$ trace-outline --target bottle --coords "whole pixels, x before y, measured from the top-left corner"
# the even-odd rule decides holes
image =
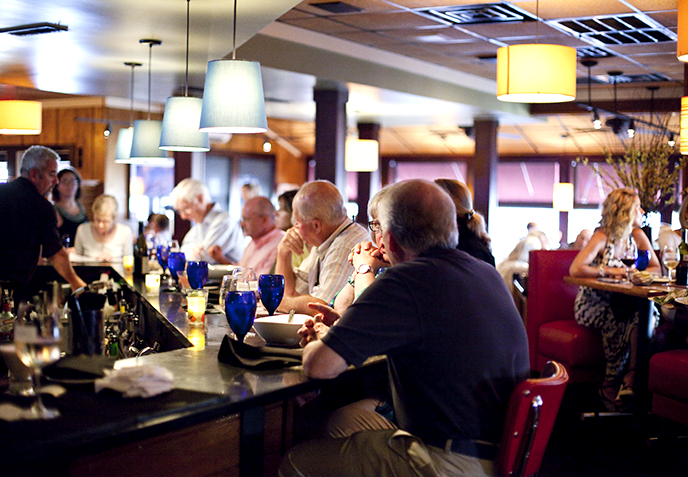
[[[3,293],[1,304],[0,319],[0,343],[9,343],[13,341],[13,333],[15,317],[11,310],[11,301],[7,293]]]
[[[138,235],[134,249],[134,268],[133,275],[135,279],[143,279],[145,274],[148,272],[148,249],[144,232],[144,224],[140,220],[139,225]]]
[[[684,286],[688,284],[688,229],[683,228],[682,231],[682,241],[678,247],[679,257],[679,263],[676,269],[676,284],[679,285],[684,285]]]

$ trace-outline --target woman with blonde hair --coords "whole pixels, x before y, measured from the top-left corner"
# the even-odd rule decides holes
[[[482,215],[474,210],[471,193],[466,185],[456,180],[448,179],[436,179],[434,182],[447,192],[452,199],[455,205],[457,214],[457,223],[459,231],[459,243],[457,248],[464,251],[473,256],[495,266],[495,260],[491,252],[491,240],[487,233],[484,219]]]
[[[89,259],[105,262],[121,262],[124,255],[133,255],[133,233],[129,226],[117,223],[118,211],[117,201],[113,196],[102,194],[95,199],[91,207],[93,221],[79,225],[77,230],[74,248],[75,253]]]
[[[628,404],[627,400],[633,397],[637,340],[638,306],[637,298],[580,286],[575,303],[575,319],[582,326],[599,329],[602,335],[606,367],[605,378],[599,393],[604,405],[611,411]],[[587,244],[576,256],[568,272],[574,277],[610,277],[623,278],[627,270],[619,258],[629,242],[635,242],[640,250],[648,250],[650,259],[647,271],[660,273],[660,265],[649,239],[640,227],[644,213],[638,195],[631,188],[620,188],[611,192],[604,201],[600,224]]]

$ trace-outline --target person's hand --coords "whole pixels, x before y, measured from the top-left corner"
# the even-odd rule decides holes
[[[332,308],[330,306],[318,303],[312,302],[307,304],[307,306],[318,313],[314,316],[317,318],[327,326],[331,326],[342,316]]]
[[[227,261],[223,253],[222,247],[218,245],[212,245],[207,249],[207,253],[212,257],[212,259],[221,264],[226,262]]]
[[[383,260],[382,254],[378,248],[374,246],[371,242],[367,241],[368,242],[362,242],[354,246],[349,256],[349,260],[355,270],[362,264],[368,264],[375,273],[381,268],[391,265]]]
[[[278,245],[278,254],[283,255],[287,253],[299,255],[303,252],[304,246],[304,242],[303,240],[294,227],[288,229]]]
[[[104,252],[102,253],[96,257],[97,260],[101,262],[112,262],[112,255],[108,252]]]
[[[329,327],[322,322],[322,315],[319,314],[311,318],[306,318],[302,327],[298,330],[298,334],[301,338],[299,343],[301,347],[305,347],[309,343],[320,339],[327,334]]]

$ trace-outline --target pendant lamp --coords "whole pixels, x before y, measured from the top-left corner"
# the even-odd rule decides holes
[[[118,133],[118,138],[116,148],[115,163],[124,164],[129,164],[133,135],[133,115],[134,93],[134,68],[143,64],[136,62],[125,62],[124,65],[131,67],[131,78],[130,101],[130,113],[129,128],[121,128]]]
[[[680,153],[683,155],[688,155],[688,96],[681,97],[680,129]]]
[[[576,95],[576,52],[575,48],[559,45],[537,43],[538,34],[536,30],[536,44],[521,44],[502,47],[497,50],[497,99],[506,102],[533,103],[551,103],[573,101]],[[539,26],[539,1],[536,5],[536,29]]]
[[[131,163],[136,164],[144,164],[148,165],[167,164],[171,161],[167,158],[167,153],[159,148],[162,128],[162,121],[150,120],[151,106],[151,74],[152,46],[162,44],[161,40],[149,39],[142,39],[139,43],[147,43],[149,47],[148,82],[148,118],[145,120],[135,120],[134,126],[130,159]]]
[[[34,101],[14,100],[2,100],[0,103],[0,134],[5,135],[37,135],[41,133],[42,127],[42,103]]]
[[[371,172],[378,170],[379,156],[379,145],[378,141],[371,139],[350,139],[346,141],[345,154],[345,170],[351,172]]]
[[[678,33],[677,46],[677,58],[681,61],[688,62],[688,24],[685,22],[688,22],[688,0],[678,0],[678,28],[677,35]]]
[[[574,187],[572,183],[555,183],[553,189],[553,209],[563,212],[567,212],[573,210],[574,206]]]
[[[262,133],[267,131],[267,127],[262,80],[259,62],[236,60],[236,40],[237,0],[234,0],[233,47],[231,60],[224,59],[210,61],[207,68],[200,124],[200,130],[207,132],[238,133]]]
[[[183,97],[171,97],[167,99],[163,120],[159,148],[164,150],[190,152],[197,151],[205,152],[210,150],[208,133],[199,131],[200,120],[202,107],[202,99],[188,96],[188,80],[189,38],[189,8],[190,0],[187,0],[186,51],[185,86]]]

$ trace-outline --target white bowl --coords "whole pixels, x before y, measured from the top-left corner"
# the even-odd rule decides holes
[[[295,314],[291,323],[287,323],[289,316],[288,314],[275,315],[259,318],[254,321],[254,327],[259,336],[265,340],[268,345],[293,346],[299,344],[300,338],[297,332],[302,326],[306,318],[310,318],[310,315],[304,314]]]

